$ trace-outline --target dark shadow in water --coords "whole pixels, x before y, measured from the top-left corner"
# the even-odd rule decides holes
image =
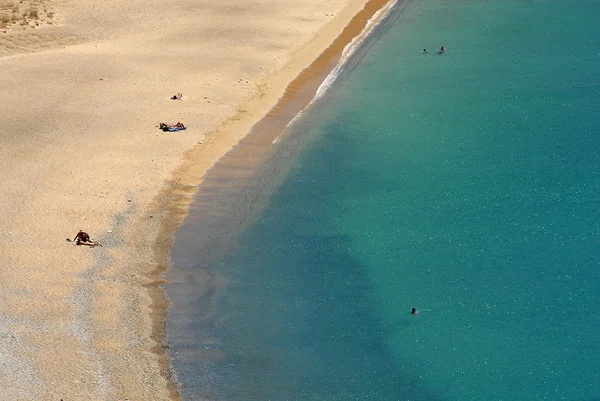
[[[198,309],[194,324],[189,324],[185,331],[195,334],[184,348],[178,343],[178,353],[187,354],[183,361],[187,366],[181,371],[196,372],[196,378],[187,377],[189,399],[252,400],[442,400],[440,396],[419,386],[418,372],[409,371],[386,348],[385,337],[399,328],[386,326],[378,317],[372,289],[365,273],[366,268],[343,251],[351,248],[351,239],[341,236],[291,234],[269,225],[260,224],[245,236],[244,242],[253,249],[246,249],[216,268],[217,272],[230,280],[219,297],[215,311],[205,315],[206,309]],[[199,307],[213,299],[201,297],[197,299]],[[246,238],[260,238],[260,245]],[[281,244],[282,235],[288,240]]]
[[[226,330],[236,334],[230,343],[242,343],[243,350],[249,341],[270,352],[255,359],[254,355],[241,352],[237,363],[245,368],[239,385],[231,388],[232,399],[244,399],[248,389],[260,383],[254,399],[376,400],[387,399],[440,399],[432,394],[427,395],[413,386],[414,378],[388,351],[384,342],[391,329],[383,324],[378,317],[372,289],[363,266],[344,251],[352,246],[350,238],[333,235],[291,235],[287,232],[272,230],[274,241],[262,241],[266,246],[257,248],[255,255],[270,253],[268,257],[260,256],[251,262],[265,262],[275,268],[266,275],[247,274],[243,276],[245,290],[266,278],[268,285],[264,292],[245,308],[241,297],[236,307],[236,322],[250,318],[255,324],[240,326],[232,325],[236,330]],[[282,235],[289,239],[279,248],[270,248]],[[274,227],[260,227],[259,237],[264,240],[264,229]],[[286,388],[286,393],[278,392],[274,388]],[[265,398],[264,389],[271,389]]]

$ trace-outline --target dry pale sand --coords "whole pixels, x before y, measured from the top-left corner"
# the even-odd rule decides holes
[[[281,98],[287,84],[327,48],[368,0],[142,0],[22,1],[0,0],[0,18],[8,8],[11,17],[0,19],[0,223],[0,385],[3,400],[177,400],[177,390],[171,385],[163,351],[165,302],[159,286],[161,272],[168,267],[167,251],[173,231],[185,214],[185,208],[205,172],[251,128]],[[64,241],[82,228],[103,243],[104,247],[78,247]],[[180,120],[189,127],[186,131],[166,134],[156,128],[160,121],[175,122]],[[176,92],[184,93],[181,101],[168,100]]]

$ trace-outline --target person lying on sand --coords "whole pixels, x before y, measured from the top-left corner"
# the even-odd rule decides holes
[[[182,96],[182,94],[180,93],[178,93],[170,98],[173,100],[181,100]]]
[[[78,232],[73,240],[74,243],[75,241],[75,245],[86,245],[92,247],[98,246],[102,246],[98,241],[94,240],[91,239],[88,233],[84,232],[83,230],[79,230],[79,232]]]
[[[166,132],[167,131],[177,131],[181,130],[186,129],[185,125],[183,123],[179,122],[176,124],[159,123],[159,129]]]

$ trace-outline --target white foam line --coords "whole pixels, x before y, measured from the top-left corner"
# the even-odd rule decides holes
[[[383,8],[376,12],[368,22],[366,26],[361,33],[351,40],[352,41],[345,46],[339,61],[338,63],[331,71],[317,90],[315,95],[302,111],[300,111],[286,126],[284,130],[293,124],[296,120],[302,116],[306,109],[307,109],[317,100],[322,97],[333,84],[343,70],[350,57],[360,48],[360,45],[387,16],[396,4],[398,0],[390,0]],[[274,144],[278,142],[283,132],[272,142]]]
[[[307,107],[316,100],[323,96],[342,72],[349,59],[360,47],[360,45],[385,18],[397,2],[397,0],[390,0],[387,5],[375,13],[371,19],[367,23],[365,29],[348,44],[345,47],[338,63],[332,70],[319,87],[314,97]]]

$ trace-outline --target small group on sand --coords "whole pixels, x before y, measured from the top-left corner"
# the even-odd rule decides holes
[[[92,247],[98,246],[102,246],[99,241],[91,239],[88,233],[84,232],[83,230],[79,230],[79,232],[78,232],[73,240],[67,239],[68,242],[74,242],[76,246],[77,245],[84,245]]]
[[[438,54],[441,54],[445,52],[446,50],[447,49],[443,46],[439,49]],[[427,53],[427,49],[425,47],[422,52],[425,53]]]
[[[184,124],[180,122],[175,123],[177,124],[172,124],[162,123],[163,122],[159,123],[159,129],[166,132],[171,130],[171,132],[176,131],[185,130],[186,128]]]

